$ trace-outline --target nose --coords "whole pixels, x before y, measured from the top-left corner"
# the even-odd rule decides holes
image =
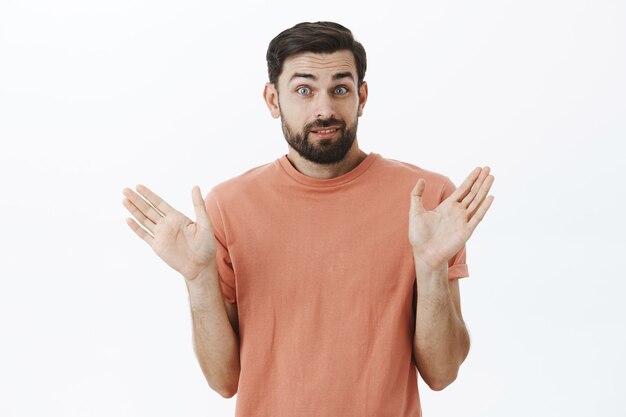
[[[316,119],[323,119],[334,118],[335,116],[334,104],[332,99],[327,92],[320,92],[315,99],[314,105],[315,115]]]

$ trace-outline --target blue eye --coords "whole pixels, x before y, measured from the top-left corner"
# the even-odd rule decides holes
[[[335,92],[339,91],[337,90],[341,90],[345,91],[343,93],[339,93],[340,95],[344,95],[347,94],[348,90],[346,87],[340,86],[335,89]]]
[[[297,92],[302,95],[306,95],[310,94],[310,89],[307,87],[300,87],[295,91],[299,91]],[[307,91],[305,93],[301,93],[302,89],[303,90]]]

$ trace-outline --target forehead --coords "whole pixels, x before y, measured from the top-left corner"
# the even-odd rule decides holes
[[[347,50],[342,50],[331,53],[323,53],[305,52],[293,55],[289,57],[284,61],[280,79],[288,81],[294,73],[307,73],[312,74],[320,78],[340,72],[352,72],[355,78],[357,76],[355,60],[351,51]]]

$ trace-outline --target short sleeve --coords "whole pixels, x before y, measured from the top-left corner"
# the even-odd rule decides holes
[[[458,279],[469,276],[467,263],[466,260],[466,244],[464,244],[462,248],[448,261],[448,280]],[[451,180],[445,176],[439,203],[443,201],[451,195],[457,188]]]
[[[228,302],[232,304],[236,303],[236,283],[234,271],[228,250],[224,229],[224,225],[219,205],[215,195],[214,189],[211,189],[205,198],[205,206],[210,219],[217,245],[216,260],[220,286],[224,297]]]

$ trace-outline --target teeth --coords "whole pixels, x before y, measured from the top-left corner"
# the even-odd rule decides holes
[[[328,133],[336,131],[336,129],[332,129],[328,130],[318,130],[317,133]]]

